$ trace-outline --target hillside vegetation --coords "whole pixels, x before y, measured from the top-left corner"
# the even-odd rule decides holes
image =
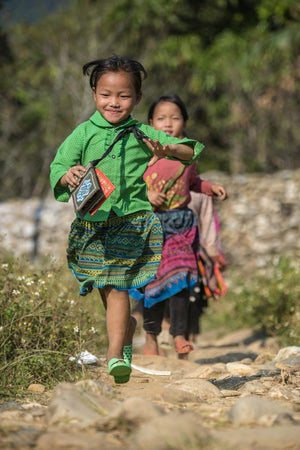
[[[75,381],[85,376],[84,367],[74,363],[69,359],[87,350],[95,354],[105,354],[107,343],[106,339],[105,316],[102,304],[96,291],[86,297],[79,296],[76,282],[67,268],[56,261],[40,261],[38,267],[24,259],[12,258],[2,252],[0,258],[0,281],[2,288],[0,292],[0,362],[1,394],[8,396],[27,388],[30,383],[41,383],[51,388],[60,381]],[[299,281],[300,271],[287,260],[283,258],[275,265],[273,273],[263,279],[254,276],[241,283],[241,278],[236,273],[230,273],[226,276],[232,279],[232,286],[226,297],[215,302],[211,300],[202,320],[205,329],[215,329],[221,335],[229,331],[250,327],[268,336],[274,336],[281,345],[300,345],[299,327],[300,311],[299,299],[300,291]]]
[[[300,26],[300,4],[295,0],[153,0],[122,0],[108,1],[72,0],[68,6],[31,24],[25,23],[12,24],[0,33],[0,97],[1,101],[0,124],[0,163],[2,186],[0,200],[17,197],[42,196],[49,188],[49,167],[58,146],[77,124],[87,119],[95,108],[88,82],[82,75],[81,68],[87,61],[118,54],[140,60],[148,71],[148,77],[144,84],[144,99],[135,112],[135,117],[144,121],[151,101],[157,96],[168,93],[178,93],[187,104],[190,116],[188,134],[207,145],[199,170],[203,172],[212,169],[235,173],[258,171],[271,172],[281,169],[292,169],[299,166],[299,128]]]

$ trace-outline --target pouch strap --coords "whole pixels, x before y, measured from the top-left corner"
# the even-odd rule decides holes
[[[94,160],[90,161],[90,164],[94,167],[106,157],[111,151],[116,143],[120,140],[125,136],[131,132],[133,132],[134,135],[137,140],[148,139],[149,139],[147,135],[144,132],[133,125],[124,129],[118,134],[113,142],[105,152],[102,156],[101,158]]]

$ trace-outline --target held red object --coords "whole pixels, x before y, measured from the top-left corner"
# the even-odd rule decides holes
[[[90,211],[90,215],[94,215],[99,208],[115,189],[114,185],[99,169],[95,168],[95,171],[97,175],[103,194],[102,198],[99,201]]]

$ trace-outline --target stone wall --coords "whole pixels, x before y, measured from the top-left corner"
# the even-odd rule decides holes
[[[300,169],[293,171],[282,171],[273,175],[257,174],[246,174],[233,177],[217,172],[202,173],[202,178],[217,183],[223,184],[227,189],[230,198],[224,202],[215,201],[215,205],[218,212],[221,226],[221,238],[225,256],[231,266],[247,271],[267,267],[276,255],[288,255],[299,261],[300,251],[300,204],[299,200],[300,184]],[[74,215],[71,202],[67,204],[56,202],[50,192],[48,197],[42,200],[35,198],[26,201],[18,200],[0,203],[0,232],[1,238],[0,245],[16,255],[24,254],[35,258],[41,255],[52,255],[56,257],[64,257],[69,227]]]

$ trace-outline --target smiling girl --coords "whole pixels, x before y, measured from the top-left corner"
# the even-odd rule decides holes
[[[117,142],[110,153],[100,162],[99,167],[104,174],[114,184],[115,189],[95,214],[86,214],[83,219],[76,217],[71,226],[67,252],[68,264],[80,285],[80,295],[86,295],[94,288],[98,288],[106,311],[106,319],[108,338],[108,349],[107,356],[109,373],[117,383],[128,382],[131,371],[132,341],[136,323],[134,318],[130,316],[129,289],[145,286],[153,279],[157,271],[161,257],[162,243],[162,233],[160,221],[152,210],[143,176],[148,166],[165,157],[179,159],[188,165],[196,160],[204,146],[195,140],[175,138],[133,119],[131,113],[142,98],[142,80],[147,76],[144,67],[137,61],[117,56],[94,61],[84,64],[83,73],[90,76],[90,83],[96,106],[96,111],[89,119],[78,126],[60,146],[51,165],[50,179],[55,198],[59,201],[67,202],[70,197],[70,187],[76,187],[84,173],[85,167],[90,161],[101,157],[112,143],[119,132],[133,126],[145,133],[149,137],[138,141],[133,133],[129,133]]]
[[[161,332],[161,325],[165,310],[165,300],[169,300],[170,322],[170,333],[174,338],[175,347],[181,359],[193,349],[193,345],[187,340],[189,328],[189,298],[200,296],[200,277],[198,265],[199,257],[199,239],[196,216],[188,206],[191,199],[190,191],[199,192],[212,196],[217,196],[223,201],[227,196],[226,190],[221,186],[202,180],[197,174],[196,162],[186,167],[180,161],[161,159],[148,168],[144,176],[148,189],[148,196],[154,210],[161,220],[164,236],[164,242],[161,262],[155,278],[147,285],[142,294],[136,290],[131,290],[130,295],[135,299],[143,301],[143,309],[144,329],[146,333],[145,354],[158,355],[157,335]],[[185,105],[177,95],[158,97],[150,107],[148,115],[149,124],[157,130],[161,130],[167,135],[181,139],[185,138],[185,132],[188,115]]]

